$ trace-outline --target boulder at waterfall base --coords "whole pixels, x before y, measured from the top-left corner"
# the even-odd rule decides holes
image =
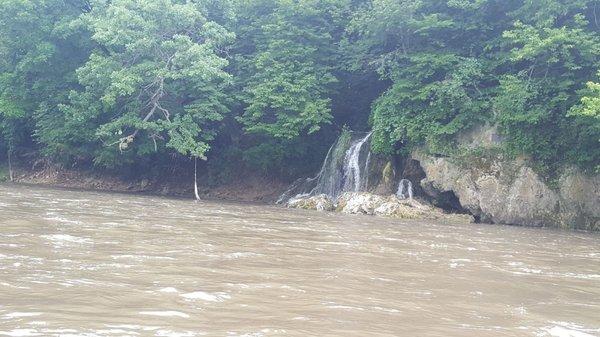
[[[327,195],[322,194],[317,196],[307,197],[302,197],[292,198],[288,203],[288,208],[307,209],[322,211],[332,211],[336,208],[333,203]]]
[[[292,199],[287,205],[289,208],[310,209],[324,211],[335,211],[346,214],[358,214],[382,216],[403,219],[424,219],[447,220],[471,223],[473,219],[470,215],[456,214],[449,214],[445,213],[441,210],[426,203],[415,199],[400,199],[394,195],[388,196],[382,196],[365,192],[345,192],[334,203],[328,196],[324,195],[300,197]]]

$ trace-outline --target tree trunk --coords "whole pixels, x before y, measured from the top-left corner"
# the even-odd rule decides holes
[[[197,181],[197,157],[194,157],[194,189],[195,197],[197,201],[201,200],[199,195]]]
[[[12,151],[10,148],[8,151],[8,161],[9,179],[12,183],[14,180],[12,165]]]

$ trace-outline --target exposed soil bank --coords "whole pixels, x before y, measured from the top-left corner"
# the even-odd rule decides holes
[[[146,178],[130,179],[114,174],[96,172],[89,170],[66,169],[51,165],[46,167],[32,168],[20,167],[14,168],[14,182],[19,183],[40,185],[56,187],[132,193],[140,193],[194,198],[193,177],[174,176],[169,178],[151,179]],[[274,203],[277,198],[287,187],[287,183],[258,176],[250,176],[239,177],[228,183],[217,186],[208,186],[199,175],[199,193],[202,198],[249,202]]]

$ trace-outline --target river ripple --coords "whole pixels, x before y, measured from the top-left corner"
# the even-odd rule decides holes
[[[348,216],[234,203],[200,202],[164,198],[4,185],[0,185],[0,336],[445,336],[570,336],[579,337],[600,336],[600,236],[596,234],[500,226],[405,221],[359,216]]]

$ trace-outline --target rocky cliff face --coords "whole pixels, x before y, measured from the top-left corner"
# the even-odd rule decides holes
[[[437,198],[444,193],[452,192],[459,199],[460,205],[482,221],[503,224],[546,226],[592,230],[600,230],[600,175],[590,176],[575,168],[566,169],[560,176],[557,186],[551,188],[524,160],[487,159],[477,163],[461,163],[449,158],[436,158],[416,151],[412,157],[419,162],[427,177],[420,182],[424,193],[433,198]]]

